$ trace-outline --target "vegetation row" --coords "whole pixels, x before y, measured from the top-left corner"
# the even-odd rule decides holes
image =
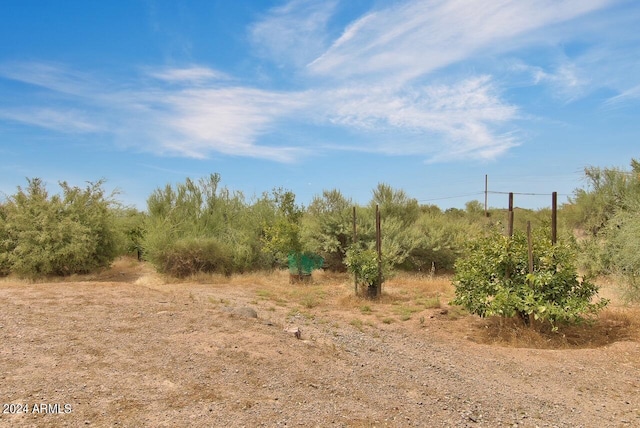
[[[293,192],[280,188],[249,198],[222,185],[219,174],[158,188],[148,198],[145,212],[119,204],[116,193],[106,194],[103,180],[80,188],[61,182],[59,193],[50,195],[41,179],[33,178],[0,203],[0,274],[32,278],[42,276],[87,273],[109,265],[117,256],[132,253],[151,262],[159,272],[182,278],[199,272],[234,273],[277,268],[290,264],[291,254],[321,255],[325,269],[356,272],[363,283],[371,285],[377,275],[375,207],[380,207],[383,276],[388,277],[394,270],[456,272],[457,301],[479,315],[504,314],[559,319],[598,309],[598,303],[590,303],[597,290],[588,280],[589,275],[608,274],[622,277],[628,299],[640,298],[640,162],[631,160],[631,169],[589,167],[584,170],[587,186],[578,190],[559,210],[559,245],[547,244],[550,209],[516,211],[514,238],[504,238],[505,209],[491,208],[486,216],[482,203],[470,200],[463,209],[442,210],[434,205],[421,205],[402,190],[380,183],[373,191],[370,203],[360,206],[336,189],[324,191],[305,207],[297,203]],[[536,262],[534,272],[524,271],[522,232],[530,221],[535,232]],[[357,232],[354,241],[353,218],[355,209]],[[588,279],[577,279],[578,268]],[[570,307],[577,308],[575,313],[562,309]]]

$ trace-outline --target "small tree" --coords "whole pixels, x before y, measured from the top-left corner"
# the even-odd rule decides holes
[[[347,250],[346,254],[345,263],[349,272],[355,275],[360,286],[366,289],[367,296],[374,297],[377,295],[377,284],[379,279],[378,256],[375,250],[368,248],[363,249],[355,244]]]
[[[456,273],[454,279],[456,297],[453,303],[461,305],[471,312],[481,316],[494,316],[511,317],[517,315],[527,321],[532,318],[550,322],[555,327],[556,322],[572,322],[580,320],[584,315],[595,314],[609,302],[604,299],[592,302],[599,288],[587,280],[578,278],[575,265],[575,253],[569,245],[561,243],[553,245],[548,237],[537,232],[533,243],[534,263],[533,273],[529,273],[528,258],[528,242],[525,234],[517,231],[512,238],[505,237],[495,231],[489,235],[471,242],[466,254],[455,263]]]

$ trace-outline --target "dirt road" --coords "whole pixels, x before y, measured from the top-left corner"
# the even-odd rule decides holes
[[[443,307],[417,310],[400,319],[396,304],[349,302],[350,283],[312,288],[315,303],[300,291],[297,299],[279,299],[267,284],[166,284],[123,274],[91,281],[30,284],[7,281],[0,283],[0,403],[0,427],[107,426],[111,427],[312,426],[574,427],[640,427],[640,346],[636,340],[620,340],[598,348],[550,350],[513,348],[476,343],[478,320],[472,316],[452,317]],[[290,331],[299,328],[299,339]]]

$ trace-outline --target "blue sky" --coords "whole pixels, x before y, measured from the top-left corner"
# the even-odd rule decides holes
[[[483,200],[484,176],[489,175],[489,190],[548,194],[559,191],[561,203],[577,187],[583,186],[582,170],[587,165],[627,167],[632,157],[640,157],[640,3],[635,0],[293,0],[289,1],[167,0],[55,1],[35,0],[1,0],[0,13],[0,192],[9,195],[29,177],[41,177],[53,192],[61,180],[83,187],[85,181],[107,180],[106,189],[121,189],[120,200],[144,210],[146,198],[155,188],[218,171],[225,185],[250,197],[279,186],[292,190],[305,205],[324,189],[337,188],[358,203],[367,203],[379,181],[402,189],[421,202],[461,208],[467,200]],[[550,206],[550,196],[517,195],[515,205],[532,208]],[[490,206],[506,207],[507,195],[490,194]]]

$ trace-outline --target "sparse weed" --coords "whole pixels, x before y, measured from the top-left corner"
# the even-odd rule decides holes
[[[351,320],[350,324],[360,331],[364,330],[363,329],[363,324],[362,320],[355,318]]]
[[[311,309],[317,306],[318,306],[319,303],[314,296],[306,296],[301,300],[300,304],[306,308]]]
[[[423,300],[420,303],[416,302],[419,304],[423,305],[425,309],[438,309],[442,307],[439,295],[431,298]]]

